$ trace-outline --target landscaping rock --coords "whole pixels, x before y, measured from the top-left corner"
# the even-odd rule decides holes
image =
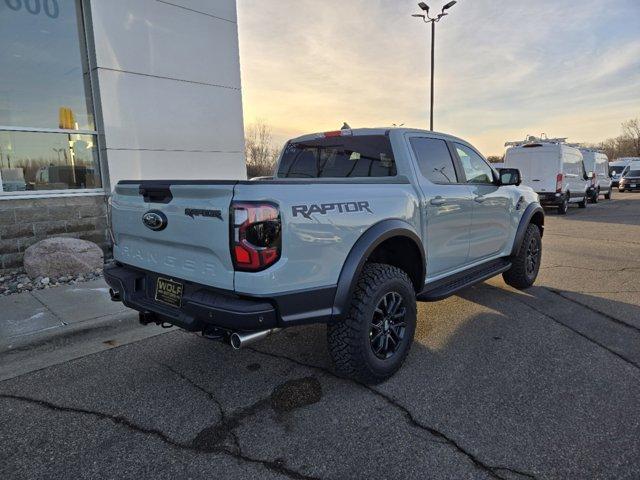
[[[18,270],[3,275],[0,279],[0,297],[29,291],[47,289],[62,285],[69,285],[81,283],[79,280],[80,276],[76,277],[72,276],[64,276],[60,278],[48,277],[40,279],[30,280],[28,276],[22,271]],[[84,276],[85,281],[102,278],[102,269],[98,269],[93,271],[90,275]]]
[[[40,277],[58,278],[63,276],[76,277],[100,269],[103,265],[103,251],[95,244],[88,241],[72,238],[56,237],[43,240],[33,245],[26,250],[24,257],[24,268],[28,276],[33,279]]]

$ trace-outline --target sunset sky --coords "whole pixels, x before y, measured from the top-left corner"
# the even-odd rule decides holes
[[[504,141],[522,139],[528,134],[570,137],[572,141],[597,142],[620,134],[620,122],[640,116],[640,0],[537,0],[461,0],[437,26],[435,129],[462,137],[474,143],[485,155],[502,154]],[[423,128],[428,127],[429,27],[410,15],[419,11],[414,0],[238,0],[238,4],[245,124],[261,119],[272,126],[277,143],[302,133],[338,129],[345,120],[353,127],[387,126],[394,123]],[[438,11],[446,1],[432,1],[426,3]]]

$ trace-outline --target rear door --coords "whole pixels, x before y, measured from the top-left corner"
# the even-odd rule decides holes
[[[114,258],[122,263],[168,276],[227,290],[234,290],[234,272],[230,252],[230,229],[229,212],[236,182],[180,182],[164,183],[158,181],[119,183],[112,198],[112,229],[115,237]]]
[[[473,207],[471,187],[458,180],[463,177],[455,164],[449,144],[444,140],[411,133],[407,139],[416,166],[418,183],[423,195],[421,199],[421,214],[423,218],[423,240],[427,257],[427,277],[431,279],[464,266],[468,263],[469,236]]]
[[[515,168],[519,170],[522,176],[523,184],[533,187],[531,181],[532,177],[531,166],[531,157],[526,151],[516,147],[511,147],[505,154],[505,168]]]
[[[537,144],[520,147],[515,147],[507,152],[507,166],[511,168],[518,168],[523,176],[523,185],[529,186],[535,191],[539,193],[548,193],[556,191],[557,175],[561,172],[560,157],[557,146],[548,146]]]

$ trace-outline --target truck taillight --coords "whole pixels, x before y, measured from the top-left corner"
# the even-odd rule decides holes
[[[232,215],[231,248],[232,257],[235,270],[255,272],[268,268],[279,260],[281,252],[281,221],[278,207],[272,204],[264,203],[233,202],[231,206]]]
[[[562,192],[563,182],[563,174],[561,173],[560,172],[557,176],[556,187],[556,191],[557,193],[561,193]]]

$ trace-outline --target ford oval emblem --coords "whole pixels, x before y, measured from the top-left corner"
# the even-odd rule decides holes
[[[167,226],[168,221],[166,216],[163,212],[155,210],[146,212],[143,216],[142,220],[145,226],[154,231],[159,231],[164,230]]]

